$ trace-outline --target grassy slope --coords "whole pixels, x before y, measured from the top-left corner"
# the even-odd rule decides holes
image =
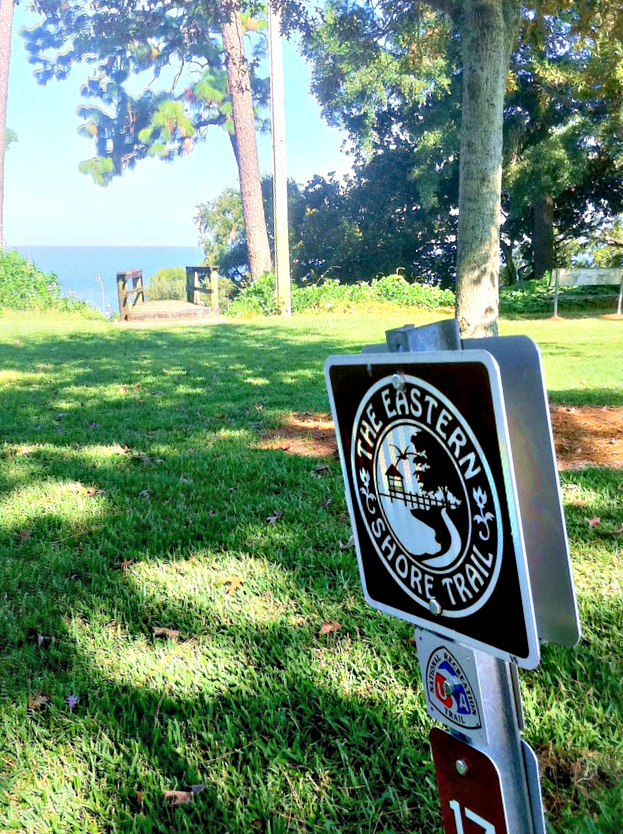
[[[438,832],[440,828],[427,739],[428,726],[408,624],[377,614],[362,601],[354,553],[339,546],[350,534],[339,465],[315,478],[317,459],[259,448],[258,437],[290,411],[327,410],[322,365],[328,353],[355,352],[365,343],[382,341],[384,330],[414,318],[401,315],[341,316],[141,331],[55,317],[0,317],[0,830],[29,832],[353,832]],[[565,476],[568,519],[585,635],[578,650],[547,647],[540,670],[523,676],[527,718],[526,737],[546,760],[545,791],[557,832],[621,832],[623,806],[617,782],[621,779],[623,625],[619,539],[599,534],[622,523],[620,474],[591,470]],[[550,390],[557,401],[623,405],[621,324],[615,321],[507,323],[502,332],[527,333],[541,343]],[[163,789],[185,789],[194,784],[206,785],[190,804],[171,810],[162,799]],[[27,716],[28,696],[48,695],[49,705]],[[180,629],[179,641],[153,637],[154,627]],[[243,587],[228,597],[226,579],[241,576]],[[324,621],[341,623],[338,633],[318,636]],[[600,515],[601,528],[590,529],[584,518]],[[80,697],[73,710],[64,701],[71,693]],[[593,829],[588,814],[602,815]]]

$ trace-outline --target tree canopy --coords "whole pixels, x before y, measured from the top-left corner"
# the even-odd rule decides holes
[[[516,245],[523,257],[546,213],[538,210],[540,202],[551,201],[552,216],[564,235],[576,235],[586,228],[609,223],[620,208],[621,51],[619,45],[623,14],[617,3],[601,2],[541,2],[518,5],[517,36],[509,41],[510,73],[504,72],[506,98],[504,104],[504,206],[503,243]],[[401,153],[406,161],[403,175],[413,183],[408,211],[439,214],[437,249],[447,265],[447,254],[456,247],[457,194],[461,153],[459,126],[465,93],[465,29],[457,3],[397,4],[331,0],[308,19],[304,37],[305,51],[313,66],[313,85],[328,120],[348,130],[362,160]],[[499,9],[511,11],[512,4],[499,4]]]
[[[249,241],[251,269],[255,277],[270,268],[270,258],[263,214],[255,132],[256,123],[263,127],[261,114],[267,102],[268,82],[257,75],[258,64],[266,49],[260,7],[251,1],[242,8],[236,0],[214,0],[207,2],[156,0],[141,4],[128,0],[34,0],[33,8],[43,16],[38,26],[22,31],[37,81],[44,84],[53,79],[66,79],[74,66],[83,65],[89,73],[79,92],[86,102],[79,107],[78,114],[83,120],[78,132],[94,140],[96,153],[79,168],[103,186],[145,157],[156,157],[169,161],[181,154],[189,153],[211,126],[220,126],[228,132],[238,167]],[[245,39],[251,44],[252,58],[246,59]]]

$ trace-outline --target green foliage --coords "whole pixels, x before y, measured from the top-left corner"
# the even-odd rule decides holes
[[[170,267],[157,270],[150,278],[146,286],[146,295],[150,301],[161,300],[186,300],[186,273],[184,267]]]
[[[554,307],[554,288],[549,286],[550,278],[548,273],[543,279],[537,280],[521,281],[507,287],[503,287],[500,292],[500,313],[508,317],[552,316]],[[576,315],[614,312],[613,299],[616,293],[616,288],[611,286],[576,286],[576,287],[559,287],[559,315]]]
[[[57,277],[52,273],[44,273],[15,250],[0,251],[0,309],[22,310],[33,309],[51,309],[70,312],[80,312],[86,315],[100,316],[97,310],[83,302],[70,298],[64,298],[60,296],[61,289]]]
[[[383,306],[415,307],[425,311],[454,306],[454,294],[450,291],[407,281],[400,275],[394,274],[375,279],[369,283],[341,284],[337,279],[328,279],[315,285],[292,287],[292,309],[293,313],[314,312],[331,312]],[[266,275],[261,280],[243,289],[230,307],[229,314],[236,315],[254,314],[271,315],[278,312],[275,295],[275,281],[273,275]]]
[[[353,264],[365,252],[381,261],[366,274],[403,267],[410,276],[420,275],[430,281],[452,282],[457,230],[459,134],[462,83],[460,41],[451,20],[423,3],[408,14],[396,14],[391,2],[330,0],[304,20],[303,49],[312,66],[312,85],[328,120],[348,131],[358,157],[353,176],[341,198],[348,223],[333,222],[351,252],[337,262]],[[607,227],[623,208],[623,141],[620,126],[623,115],[623,54],[620,48],[623,6],[608,0],[597,4],[584,0],[570,4],[547,0],[534,4],[525,4],[519,45],[512,56],[505,113],[504,232],[524,275],[531,272],[532,207],[546,193],[555,200],[555,223],[559,239],[565,240]],[[327,250],[338,252],[341,246],[329,234]],[[357,228],[361,240],[348,240],[348,228]],[[397,258],[392,265],[382,262],[386,254]]]
[[[67,79],[74,66],[88,67],[88,74],[79,92],[86,101],[76,111],[83,120],[78,132],[95,143],[95,157],[81,164],[80,171],[91,176],[98,185],[105,185],[144,158],[155,157],[168,161],[190,152],[196,143],[203,140],[211,126],[222,127],[231,137],[235,133],[223,51],[219,3],[189,4],[181,0],[151,3],[146,7],[132,3],[120,13],[116,0],[65,0],[36,0],[35,9],[43,16],[37,26],[21,31],[38,83],[45,84],[54,79]],[[265,13],[252,2],[242,5],[243,34],[252,51],[249,65],[254,102],[261,127],[261,111],[267,105],[268,83],[257,75],[260,60],[265,51],[266,40],[258,17]]]
[[[251,314],[264,315],[275,315],[278,311],[278,307],[276,295],[276,283],[274,274],[266,273],[256,281],[243,288],[229,306],[229,314],[234,316]]]
[[[247,271],[248,258],[241,197],[238,189],[227,188],[213,200],[197,206],[197,214],[194,219],[200,231],[200,244],[204,249],[206,263],[218,266],[220,273],[241,280]]]

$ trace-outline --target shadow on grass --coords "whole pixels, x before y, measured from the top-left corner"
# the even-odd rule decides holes
[[[259,435],[279,422],[281,412],[328,409],[321,365],[328,354],[345,350],[342,342],[229,325],[200,331],[110,333],[2,347],[2,367],[17,373],[1,391],[0,517],[1,753],[6,779],[1,803],[6,830],[106,832],[272,832],[305,831],[391,833],[439,831],[436,794],[427,743],[427,725],[415,655],[408,645],[409,625],[370,612],[362,600],[354,552],[339,547],[350,536],[340,471],[334,460],[319,478],[314,459],[254,448]],[[595,699],[608,698],[615,726],[623,727],[623,708],[601,663],[602,643],[590,640],[578,655],[557,649],[530,680],[538,690],[556,673],[574,693],[589,686]],[[162,790],[206,787],[181,808],[167,809]],[[28,696],[39,693],[51,698],[49,704],[27,716]],[[157,626],[180,630],[179,641],[161,641],[152,634]],[[226,580],[238,574],[243,589],[228,597]],[[334,634],[318,635],[323,621],[340,623]],[[71,693],[80,697],[73,709],[64,700]],[[613,606],[611,628],[621,627]],[[560,743],[571,756],[578,745]],[[575,700],[562,710],[579,711]]]
[[[5,350],[2,367],[16,371],[16,378],[0,392],[3,450],[0,480],[0,606],[3,788],[3,829],[83,831],[435,831],[438,823],[423,708],[410,688],[418,673],[405,624],[386,622],[361,606],[354,553],[338,549],[349,531],[337,464],[322,478],[313,478],[315,461],[251,447],[259,432],[277,421],[281,411],[327,408],[321,364],[330,347],[268,337],[266,345],[246,328],[230,328],[220,333],[151,333],[104,339],[75,337]],[[185,789],[200,783],[206,787],[192,802],[173,810],[163,801],[163,789]],[[235,572],[243,577],[244,589],[229,599],[223,579]],[[158,641],[152,632],[159,625],[181,631],[179,641]],[[27,711],[28,698],[39,693],[51,699],[44,708]],[[318,632],[324,620],[340,621],[339,633],[320,637]],[[401,698],[395,697],[394,665],[400,656],[409,672],[398,672]],[[72,709],[64,700],[72,693],[80,698]],[[370,667],[378,669],[378,680],[369,681]]]

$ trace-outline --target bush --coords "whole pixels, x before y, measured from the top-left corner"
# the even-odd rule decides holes
[[[245,315],[249,314],[272,315],[278,313],[275,277],[273,273],[267,272],[256,281],[241,290],[229,306],[229,315]]]
[[[333,278],[315,286],[295,288],[292,295],[292,304],[294,312],[349,309],[369,305],[391,305],[403,307],[416,307],[428,310],[434,310],[440,307],[453,306],[455,301],[454,295],[451,291],[417,283],[409,283],[399,274],[393,274],[365,283],[342,285]]]
[[[149,301],[164,300],[186,300],[186,273],[184,267],[172,267],[157,270],[150,278],[146,286],[146,294]]]
[[[92,306],[77,299],[60,297],[61,289],[57,276],[52,273],[44,273],[15,250],[0,251],[0,309],[26,310],[31,309],[54,309],[63,312],[78,312],[88,315],[100,316],[99,312]]]
[[[412,307],[430,310],[454,305],[455,297],[451,291],[427,285],[407,282],[401,275],[394,274],[374,280],[370,283],[342,284],[336,279],[327,279],[323,283],[305,287],[292,287],[292,309],[293,313],[349,310],[373,305],[385,305]],[[275,290],[275,280],[272,274],[268,273],[255,283],[242,290],[228,311],[234,315],[250,314],[271,315],[278,311]]]

